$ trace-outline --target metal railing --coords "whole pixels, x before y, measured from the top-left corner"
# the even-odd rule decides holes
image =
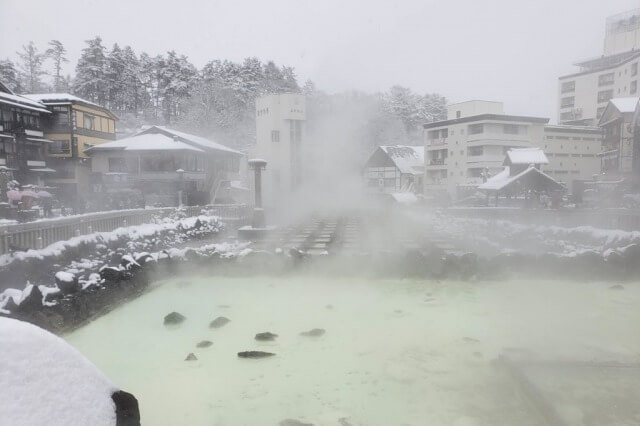
[[[40,249],[59,241],[67,240],[76,236],[100,232],[109,232],[121,227],[134,226],[153,222],[154,218],[167,216],[176,211],[174,207],[162,208],[121,210],[106,212],[100,212],[74,216],[42,220],[21,224],[15,224],[0,226],[0,255],[17,250]],[[204,211],[219,217],[224,221],[239,225],[248,223],[252,211],[251,206],[233,204],[228,205],[188,206],[181,209],[187,216],[195,216],[200,214]]]

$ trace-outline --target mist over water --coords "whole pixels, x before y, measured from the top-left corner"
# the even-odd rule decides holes
[[[609,289],[610,283],[584,283],[555,281],[443,282],[423,280],[329,279],[296,275],[284,277],[259,276],[243,278],[193,276],[161,282],[150,292],[65,337],[113,380],[139,397],[143,425],[207,425],[276,424],[285,419],[295,419],[316,425],[543,425],[539,412],[513,393],[517,383],[497,361],[500,355],[511,353],[544,360],[581,362],[594,361],[638,362],[640,341],[631,324],[640,322],[638,286],[628,285],[622,293]],[[601,382],[588,370],[573,385],[558,373],[548,391],[560,386],[576,398],[560,402],[558,412],[568,413],[569,425],[597,424],[589,421],[596,413],[585,403]],[[259,360],[238,359],[236,351],[259,350],[276,353],[275,357]],[[172,329],[162,325],[162,317],[173,310],[188,317],[184,323]],[[279,334],[274,342],[255,342],[254,334],[267,331]],[[618,393],[615,387],[599,391],[600,401],[614,401]],[[232,320],[220,329],[209,329],[209,322],[220,315]],[[307,337],[298,333],[315,328],[327,330],[322,337]],[[213,346],[202,350],[195,347],[200,340],[212,340]],[[547,370],[537,373],[543,383],[549,379]],[[199,360],[183,361],[191,351]],[[630,392],[639,392],[629,385]]]

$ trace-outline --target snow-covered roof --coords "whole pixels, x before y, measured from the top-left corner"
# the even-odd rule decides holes
[[[0,342],[2,342],[2,368],[0,368],[0,388],[6,390],[0,400],[0,413],[2,413],[2,424],[18,426],[45,425],[49,424],[64,425],[116,425],[116,408],[111,394],[119,389],[78,351],[62,339],[34,325],[13,319],[0,317]]]
[[[41,93],[39,94],[28,94],[24,95],[24,96],[41,103],[52,103],[54,102],[59,103],[82,102],[87,104],[91,104],[101,108],[103,107],[99,105],[87,100],[68,93]]]
[[[161,133],[151,133],[149,134],[142,134],[114,141],[99,144],[87,149],[88,152],[95,152],[115,150],[132,151],[190,151],[204,153],[205,151]]]
[[[83,103],[100,109],[105,111],[116,120],[118,118],[105,107],[87,100],[68,93],[41,93],[39,94],[29,94],[23,95],[35,101],[40,102],[46,105],[63,105],[73,103]]]
[[[543,172],[534,167],[530,167],[516,175],[510,176],[510,166],[506,166],[502,171],[490,178],[485,182],[477,187],[479,189],[484,190],[497,191],[501,190],[527,175],[531,174],[535,174],[550,182],[551,184],[559,189],[563,186],[554,179]]]
[[[616,108],[619,112],[624,113],[631,113],[635,112],[637,106],[640,98],[636,97],[626,97],[622,98],[614,98],[609,100]]]
[[[14,94],[10,93],[0,92],[0,103],[8,104],[14,106],[16,106],[34,111],[46,113],[50,113],[42,103],[35,101],[24,96]]]
[[[505,162],[505,164],[522,164],[526,165],[533,164],[539,165],[540,164],[548,164],[549,162],[547,158],[542,149],[534,147],[530,148],[513,148],[507,151]]]
[[[394,163],[401,173],[412,174],[422,174],[424,171],[424,146],[418,146],[391,145],[393,146],[380,146],[380,149],[385,152]]]
[[[392,198],[397,202],[401,204],[413,204],[417,202],[418,200],[417,196],[414,193],[410,192],[397,192],[395,193],[391,193]]]
[[[221,151],[238,155],[243,155],[242,153],[226,146],[212,141],[206,138],[171,129],[163,126],[151,126],[151,127],[142,131],[137,135],[163,133],[170,136],[175,136],[183,140],[184,142],[196,145],[202,149]]]

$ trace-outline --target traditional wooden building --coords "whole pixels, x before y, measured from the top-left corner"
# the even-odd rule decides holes
[[[639,97],[630,97],[628,98],[615,98],[610,100],[605,109],[600,119],[598,124],[603,130],[603,137],[602,152],[600,153],[601,161],[601,170],[604,177],[617,179],[631,176],[635,163],[640,161],[634,149],[634,117],[639,101]]]
[[[504,169],[478,186],[479,190],[494,196],[496,205],[500,196],[510,197],[523,197],[526,204],[535,199],[539,204],[541,195],[551,196],[565,191],[564,186],[548,175],[541,171],[541,166],[548,163],[547,157],[540,148],[520,148],[507,151],[503,165]]]
[[[0,168],[21,184],[28,184],[43,185],[44,179],[47,175],[55,171],[47,164],[45,154],[45,147],[52,142],[44,137],[43,128],[43,121],[51,114],[42,104],[14,93],[0,82]]]
[[[98,198],[104,195],[112,197],[135,190],[145,199],[145,204],[169,206],[179,204],[205,204],[227,196],[240,179],[240,165],[243,158],[242,153],[205,138],[159,126],[153,126],[133,136],[94,146],[85,151],[92,159],[92,185]]]
[[[46,94],[34,94],[25,96],[44,105],[50,112],[43,122],[43,129],[46,138],[52,141],[48,146],[46,152],[48,164],[56,171],[50,175],[47,181],[49,185],[57,187],[58,196],[66,203],[72,205],[79,204],[89,191],[89,176],[91,172],[90,158],[84,151],[89,148],[116,139],[116,125],[117,117],[107,109],[101,106],[67,93],[48,93]]]
[[[391,146],[381,146],[376,149],[366,162],[363,171],[367,186],[374,191],[386,193],[408,192],[421,193],[422,189],[424,171],[425,167],[424,150],[424,146],[414,146],[395,145]]]

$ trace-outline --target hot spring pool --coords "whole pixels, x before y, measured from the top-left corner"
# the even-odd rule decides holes
[[[317,425],[538,425],[541,421],[529,404],[515,392],[512,378],[492,361],[506,351],[526,349],[553,359],[640,361],[640,284],[628,284],[622,289],[610,289],[612,284],[542,281],[480,282],[472,283],[413,280],[382,280],[288,277],[262,277],[240,278],[198,276],[158,282],[153,290],[65,337],[115,382],[139,399],[143,425],[275,425],[287,418]],[[266,359],[238,359],[237,351],[262,350],[278,354]],[[163,317],[174,310],[188,317],[178,327],[163,326]],[[280,335],[274,342],[256,342],[253,335],[266,330]],[[209,323],[220,315],[232,320],[220,329],[209,329]],[[327,329],[322,337],[304,337],[298,333],[314,328]],[[195,347],[200,340],[213,340],[213,346],[202,350]],[[197,355],[198,361],[183,361],[190,351]]]

